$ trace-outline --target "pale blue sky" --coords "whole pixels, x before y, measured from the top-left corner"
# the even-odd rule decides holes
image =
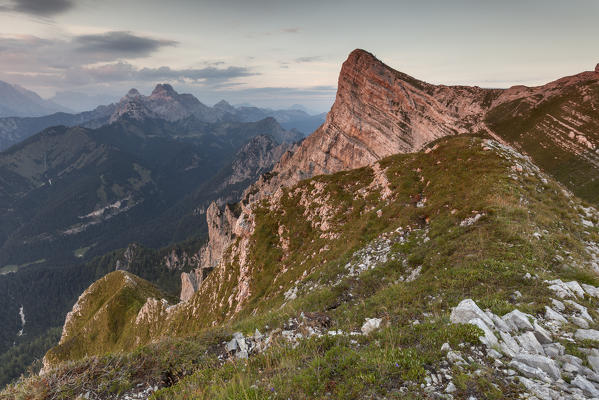
[[[434,1],[325,1],[223,0],[217,1],[161,0],[0,0],[0,79],[30,88],[47,97],[64,90],[118,98],[133,86],[146,93],[158,82],[169,81],[177,90],[194,93],[203,103],[212,104],[223,98],[232,103],[250,102],[261,106],[282,107],[297,103],[325,112],[332,104],[341,63],[354,48],[366,49],[394,68],[433,83],[477,85],[487,87],[506,87],[516,84],[536,85],[570,74],[592,69],[599,61],[599,0],[556,1],[552,0],[486,1],[482,0]]]

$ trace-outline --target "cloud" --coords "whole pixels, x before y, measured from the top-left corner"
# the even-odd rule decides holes
[[[231,66],[224,68],[207,67],[205,68],[175,69],[165,66],[157,68],[138,68],[126,62],[118,62],[99,66],[70,68],[65,71],[64,78],[65,82],[71,85],[83,85],[93,83],[118,82],[142,82],[173,81],[185,82],[207,86],[220,86],[228,84],[231,80],[242,77],[258,75],[245,67]]]
[[[302,30],[300,28],[296,27],[290,27],[288,28],[283,28],[281,31],[281,32],[286,33],[298,33]]]
[[[8,5],[0,5],[0,11],[14,11],[42,17],[49,17],[63,13],[75,7],[75,2],[72,0],[11,0]]]
[[[139,35],[124,31],[110,31],[99,34],[74,36],[61,39],[49,40],[29,35],[7,36],[0,36],[0,70],[6,72],[45,71],[51,69],[66,69],[73,66],[78,66],[132,59],[149,56],[163,48],[178,45],[176,41]]]
[[[101,34],[85,35],[78,36],[73,39],[73,43],[76,47],[74,50],[78,52],[86,53],[109,54],[117,56],[137,57],[146,56],[166,46],[175,46],[178,44],[176,41],[139,36],[135,35],[130,32],[122,31],[113,31]]]
[[[297,63],[307,63],[319,61],[323,58],[320,56],[307,56],[305,57],[301,57],[294,59],[294,62]]]

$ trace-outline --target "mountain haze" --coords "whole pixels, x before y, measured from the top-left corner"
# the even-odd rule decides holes
[[[46,115],[61,111],[62,112],[69,111],[68,109],[52,101],[42,99],[39,95],[20,86],[10,84],[6,82],[0,81],[0,118],[5,117],[32,117]]]

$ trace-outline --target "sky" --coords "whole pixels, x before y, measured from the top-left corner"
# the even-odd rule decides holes
[[[301,0],[0,0],[0,79],[35,91],[43,97],[71,103],[80,108],[116,100],[134,87],[147,95],[158,82],[170,82],[177,91],[191,93],[210,106],[223,98],[233,104],[249,103],[260,106],[278,108],[301,104],[316,112],[328,111],[334,100],[339,70],[347,55],[355,48],[367,49],[391,67],[431,83],[478,85],[484,87],[507,87],[518,84],[536,85],[586,70],[592,70],[599,61],[599,0],[501,0],[425,0],[411,1],[393,0]]]

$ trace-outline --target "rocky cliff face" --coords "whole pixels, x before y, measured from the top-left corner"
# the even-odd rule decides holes
[[[339,77],[336,101],[328,114],[324,125],[307,138],[293,155],[284,158],[274,169],[272,178],[259,184],[259,194],[266,195],[273,193],[281,186],[289,186],[303,179],[320,174],[327,174],[368,165],[388,155],[417,151],[430,142],[441,137],[485,129],[483,118],[486,104],[502,92],[498,90],[487,90],[475,87],[459,87],[437,86],[420,81],[390,68],[366,51],[354,50],[343,64]]]
[[[277,193],[281,187],[289,187],[304,179],[321,174],[328,174],[372,164],[382,158],[393,154],[415,152],[441,137],[469,133],[484,133],[503,143],[514,145],[576,193],[589,200],[599,200],[599,157],[595,151],[599,143],[599,123],[596,116],[599,105],[599,73],[590,71],[563,78],[539,87],[514,86],[508,89],[485,89],[477,87],[432,85],[391,69],[365,50],[354,50],[344,63],[340,73],[336,101],[328,114],[324,124],[292,151],[284,153],[271,172],[263,176],[244,193],[244,210],[251,210],[250,204]],[[251,219],[250,215],[242,215],[244,219]],[[221,256],[213,254],[213,260]]]

